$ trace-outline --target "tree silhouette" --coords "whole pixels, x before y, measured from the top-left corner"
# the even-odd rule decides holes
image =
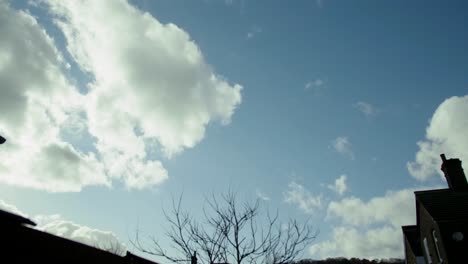
[[[189,213],[181,208],[182,197],[172,201],[172,209],[170,213],[164,212],[165,217],[171,227],[166,231],[166,235],[176,253],[172,254],[168,253],[154,237],[149,237],[150,245],[141,240],[138,229],[133,243],[140,251],[164,258],[174,263],[189,262],[194,251],[198,252],[198,256],[201,261],[208,264],[216,263],[255,264],[259,263],[268,264],[281,264],[293,262],[308,245],[315,239],[317,232],[313,230],[308,221],[302,224],[293,219],[283,225],[278,219],[278,213],[272,216],[267,210],[263,215],[261,211],[261,203],[259,199],[252,202],[238,203],[236,194],[230,192],[217,198],[214,194],[207,200],[203,210],[203,220],[197,220]]]

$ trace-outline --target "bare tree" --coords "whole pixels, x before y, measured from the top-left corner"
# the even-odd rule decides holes
[[[175,253],[171,254],[161,246],[160,242],[154,237],[149,237],[150,244],[144,242],[140,237],[140,232],[137,230],[133,244],[143,252],[162,257],[171,262],[176,263],[182,262],[186,263],[190,261],[193,253],[198,251],[198,256],[202,263],[211,264],[215,263],[252,264],[281,264],[293,262],[302,251],[315,239],[317,232],[313,230],[308,221],[300,225],[295,219],[283,224],[279,221],[278,213],[272,215],[267,211],[262,215],[260,200],[238,204],[236,196],[232,191],[225,195],[221,195],[219,200],[214,194],[209,198],[203,210],[204,216],[202,221],[197,221],[186,211],[181,209],[182,197],[172,202],[172,209],[169,213],[163,211],[170,227],[165,233],[168,238]]]

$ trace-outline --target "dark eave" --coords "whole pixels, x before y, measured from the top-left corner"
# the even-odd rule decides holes
[[[422,252],[420,240],[419,230],[418,226],[414,225],[410,225],[412,226],[402,226],[402,230],[405,238],[410,246],[412,251],[415,256],[419,256],[422,255]]]
[[[452,221],[464,219],[468,219],[468,191],[460,192],[454,191],[450,189],[436,189],[438,190],[419,191],[415,192],[416,200],[420,202],[428,212],[434,220],[439,221]]]

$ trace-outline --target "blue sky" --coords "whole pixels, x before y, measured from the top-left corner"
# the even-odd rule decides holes
[[[305,257],[321,258],[343,256],[378,258],[401,257],[403,253],[399,225],[414,223],[413,190],[446,185],[438,172],[440,152],[468,161],[468,142],[463,133],[468,127],[468,49],[468,38],[466,34],[468,4],[463,1],[253,1],[231,0],[151,1],[147,0],[90,2],[45,0],[36,5],[18,1],[0,1],[4,23],[0,23],[2,58],[12,58],[8,67],[0,61],[0,89],[6,96],[0,100],[0,110],[10,116],[0,118],[0,133],[9,139],[0,152],[4,165],[0,167],[0,199],[31,216],[60,214],[45,224],[54,233],[55,224],[67,222],[112,232],[132,250],[128,242],[137,225],[148,233],[163,237],[164,220],[161,209],[168,206],[172,197],[183,193],[185,205],[197,215],[207,193],[234,190],[244,199],[266,198],[264,204],[286,216],[301,219],[311,218],[321,234],[305,253]],[[52,166],[63,168],[67,172],[52,170]]]

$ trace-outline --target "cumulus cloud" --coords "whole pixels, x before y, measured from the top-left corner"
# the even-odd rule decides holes
[[[53,215],[37,215],[30,218],[38,225],[33,228],[62,237],[86,244],[95,247],[120,255],[125,255],[127,250],[126,246],[118,239],[116,235],[108,231],[104,231],[77,224],[63,219],[60,215],[55,214]],[[10,204],[0,199],[0,209],[28,218],[28,215],[19,210],[16,206]]]
[[[102,155],[104,164],[109,168],[109,173],[115,177],[123,177],[131,187],[139,188],[148,184],[157,184],[167,178],[167,172],[159,161],[149,159],[145,152],[145,139],[156,139],[165,154],[169,158],[187,148],[192,148],[204,138],[206,124],[217,120],[224,124],[228,123],[237,106],[241,101],[241,86],[237,84],[231,85],[222,77],[216,74],[205,61],[199,48],[186,32],[173,24],[163,24],[149,14],[136,9],[126,1],[68,1],[46,0],[49,10],[54,14],[56,23],[64,33],[67,41],[67,49],[82,69],[92,74],[95,79],[87,96],[88,102],[86,106],[90,133],[97,138],[97,149]]]
[[[343,155],[346,156],[351,159],[354,159],[354,153],[352,150],[352,145],[347,137],[343,136],[339,136],[341,137],[338,137],[332,141],[332,146],[334,149],[334,150]]]
[[[345,197],[336,201],[332,201],[328,204],[326,222],[333,222],[332,232],[330,237],[311,246],[309,252],[313,255],[321,258],[334,257],[387,258],[402,257],[403,249],[401,226],[414,224],[416,220],[416,215],[414,197],[414,192],[418,190],[442,188],[440,186],[435,186],[428,188],[422,187],[405,189],[393,191],[387,191],[384,195],[375,197],[365,200],[352,196]]]
[[[397,191],[389,191],[383,196],[374,197],[367,201],[364,201],[359,198],[351,196],[350,197],[346,197],[338,201],[333,201],[329,203],[327,211],[327,216],[337,218],[343,223],[355,226],[365,226],[373,224],[390,224],[396,227],[407,224],[412,224],[415,220],[414,195],[415,189],[404,189]]]
[[[69,1],[41,0],[41,5],[53,15],[55,23],[64,34],[68,51],[82,71],[90,74],[94,78],[87,86],[87,92],[81,92],[71,84],[64,73],[69,67],[52,39],[29,12],[12,9],[5,0],[0,2],[0,79],[2,89],[0,99],[0,131],[9,141],[2,146],[0,172],[0,182],[51,191],[80,191],[84,186],[93,185],[111,186],[113,180],[121,180],[127,188],[140,189],[158,185],[168,178],[168,173],[152,149],[157,145],[168,159],[185,149],[193,147],[204,138],[206,125],[215,121],[228,125],[236,108],[241,102],[241,85],[230,84],[206,63],[199,48],[186,32],[173,24],[162,24],[154,17],[137,9],[124,0],[116,1]],[[70,137],[93,144],[92,152],[83,151],[80,146],[69,141]]]
[[[465,136],[468,129],[468,95],[464,96],[456,96],[448,98],[438,106],[432,117],[426,130],[426,135],[424,140],[418,142],[419,149],[417,153],[414,161],[407,163],[407,167],[410,174],[415,178],[422,181],[426,180],[438,174],[442,175],[440,169],[441,163],[440,154],[445,153],[448,158],[458,158],[468,163],[468,138]]]
[[[376,115],[377,113],[377,109],[371,104],[367,102],[361,101],[358,102],[353,105],[356,109],[357,109],[363,114],[367,117],[371,117]]]
[[[94,114],[90,130],[101,139],[101,133],[120,136],[119,132],[111,133],[107,130],[115,127],[124,129],[140,127],[143,136],[157,138],[168,155],[176,153],[183,149],[192,147],[203,138],[205,125],[214,118],[227,123],[241,99],[241,86],[236,84],[231,86],[221,77],[215,74],[204,60],[202,53],[186,32],[173,24],[162,24],[148,13],[144,13],[124,1],[66,1],[48,0],[51,10],[57,17],[56,22],[64,32],[68,43],[68,50],[83,69],[93,74],[96,79],[91,92],[89,110]],[[130,143],[117,147],[123,149],[132,149],[139,145],[137,139],[129,137]],[[109,116],[95,117],[108,111],[113,117],[110,121]],[[136,137],[135,133],[125,133]]]
[[[27,215],[21,211],[15,206],[5,202],[6,201],[0,200],[0,210],[2,210],[15,214],[25,217],[27,217]]]
[[[284,194],[284,202],[298,206],[302,210],[307,213],[313,213],[316,209],[320,209],[322,206],[322,196],[318,195],[314,196],[302,185],[293,181],[288,184],[288,190]]]
[[[63,220],[60,216],[56,215],[49,218],[50,221],[45,223],[37,228],[39,229],[52,234],[86,244],[95,247],[108,251],[115,254],[124,256],[127,250],[125,245],[119,241],[119,239],[111,232],[107,231],[103,231],[85,226],[79,225],[70,221]]]
[[[333,185],[328,185],[327,187],[340,195],[343,195],[345,191],[346,193],[347,188],[346,179],[347,181],[347,176],[345,175],[341,175],[340,177],[336,179]]]
[[[322,258],[342,256],[347,257],[386,258],[401,257],[403,253],[403,248],[401,230],[401,225],[407,225],[414,224],[416,219],[415,215],[414,192],[417,189],[404,189],[396,191],[388,191],[385,195],[374,197],[366,201],[350,196],[337,201],[330,202],[327,209],[327,220],[337,220],[338,224],[333,227],[332,234],[329,239],[318,243],[311,246],[310,253]]]
[[[30,218],[36,223],[38,227],[41,227],[48,224],[52,222],[58,221],[62,221],[63,220],[61,215],[57,214],[46,215],[44,214],[38,214],[40,215],[35,215]]]
[[[7,144],[3,145],[0,154],[0,181],[4,183],[55,191],[76,191],[87,185],[109,185],[102,169],[92,154],[80,153],[72,146],[62,141],[59,136],[62,123],[66,121],[69,114],[79,110],[79,103],[82,97],[79,93],[68,81],[61,71],[64,65],[61,53],[55,48],[53,41],[31,15],[26,12],[12,9],[6,1],[0,1],[0,74],[0,82],[2,86],[0,100],[0,131],[8,140]]]
[[[373,259],[378,258],[382,259],[387,258],[403,257],[403,249],[401,233],[401,228],[389,226],[364,230],[353,227],[346,227],[340,226],[333,229],[330,240],[322,242],[312,245],[309,251],[311,255],[315,255],[321,258],[327,258],[331,256],[351,258],[353,257]]]

